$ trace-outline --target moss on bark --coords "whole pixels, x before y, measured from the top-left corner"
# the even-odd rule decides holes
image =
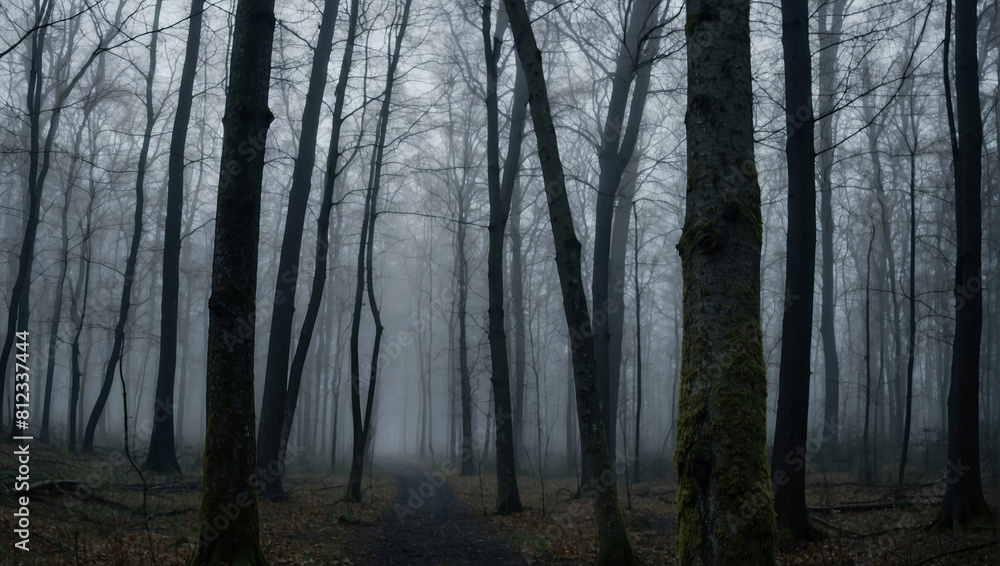
[[[684,289],[682,363],[675,461],[678,477],[679,558],[681,564],[775,564],[775,518],[766,455],[766,379],[761,338],[759,305],[761,225],[759,188],[753,163],[753,133],[747,2],[740,0],[694,0],[688,3],[688,102],[686,122],[688,141],[688,185],[684,231],[677,246],[682,262]]]

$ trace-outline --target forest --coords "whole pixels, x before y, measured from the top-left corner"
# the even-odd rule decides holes
[[[522,565],[1000,564],[1000,11],[997,0],[307,0],[9,0],[0,11],[0,341],[0,563],[21,565]]]

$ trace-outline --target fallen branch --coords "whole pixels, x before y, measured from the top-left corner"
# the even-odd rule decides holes
[[[176,481],[153,484],[148,484],[148,491],[177,491],[182,492],[201,491],[201,483],[197,480],[190,480],[188,481]],[[142,491],[145,487],[141,484],[120,484],[115,487],[120,489]]]
[[[987,548],[998,544],[999,541],[994,540],[990,542],[961,548],[941,553],[923,560],[914,564],[914,566],[919,566],[924,564],[928,564],[940,558],[951,555]]]
[[[807,506],[807,510],[814,513],[831,515],[837,512],[864,512],[889,509],[893,508],[897,505],[897,501],[889,500],[890,501],[876,502],[854,503],[830,506]]]
[[[65,493],[75,492],[81,483],[79,480],[71,479],[63,479],[59,480],[46,480],[38,482],[35,482],[29,486],[28,492],[31,493],[46,490],[53,490]]]

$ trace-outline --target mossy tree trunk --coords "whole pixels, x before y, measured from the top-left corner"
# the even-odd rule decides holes
[[[224,131],[217,206],[211,296],[209,300],[209,327],[207,369],[207,421],[201,503],[198,517],[199,543],[190,562],[191,566],[231,564],[252,565],[267,563],[260,544],[257,494],[254,392],[254,346],[260,204],[266,135],[273,116],[267,105],[275,17],[273,0],[239,0],[235,16],[229,86],[223,121]]]
[[[688,99],[686,116],[688,180],[685,225],[678,245],[683,271],[683,352],[675,458],[678,483],[679,560],[682,565],[775,564],[775,516],[766,456],[766,406],[767,386],[763,355],[759,305],[761,236],[760,194],[754,161],[748,2],[736,0],[692,0],[687,6]]]
[[[779,528],[796,540],[812,540],[814,535],[809,523],[805,496],[806,446],[809,406],[810,364],[813,321],[813,298],[816,238],[816,201],[814,169],[815,158],[811,82],[812,74],[808,32],[809,12],[807,0],[782,0],[782,38],[785,72],[786,156],[788,175],[788,218],[785,291],[777,410],[771,466],[775,470],[774,483],[775,509]]]
[[[566,320],[572,340],[572,360],[582,452],[590,474],[589,482],[595,493],[594,506],[598,548],[596,564],[626,566],[640,563],[631,546],[618,500],[615,475],[612,467],[602,421],[598,390],[593,330],[581,273],[581,244],[576,237],[543,70],[541,53],[537,45],[523,0],[505,0],[517,51],[527,80],[528,96],[543,176]]]

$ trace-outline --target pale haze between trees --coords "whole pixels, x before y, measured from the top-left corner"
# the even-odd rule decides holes
[[[363,505],[372,476],[448,469],[490,484],[485,514],[534,513],[521,495],[527,482],[566,481],[571,494],[593,500],[594,560],[601,565],[658,562],[630,540],[633,484],[670,485],[675,559],[682,564],[774,564],[777,552],[826,539],[806,491],[816,483],[881,487],[891,509],[924,485],[940,485],[929,524],[939,531],[985,525],[995,539],[1000,453],[1000,157],[1000,17],[995,0],[891,1],[578,0],[573,2],[360,0],[185,2],[19,0],[0,9],[0,71],[3,75],[0,151],[3,335],[0,419],[4,437],[20,435],[17,332],[30,332],[30,423],[33,440],[57,459],[125,451],[148,482],[193,477],[203,485],[190,563],[268,563],[257,525],[267,519],[258,502],[300,498],[288,482],[296,474],[337,477],[344,501]],[[212,527],[212,512],[249,493],[226,529]]]

